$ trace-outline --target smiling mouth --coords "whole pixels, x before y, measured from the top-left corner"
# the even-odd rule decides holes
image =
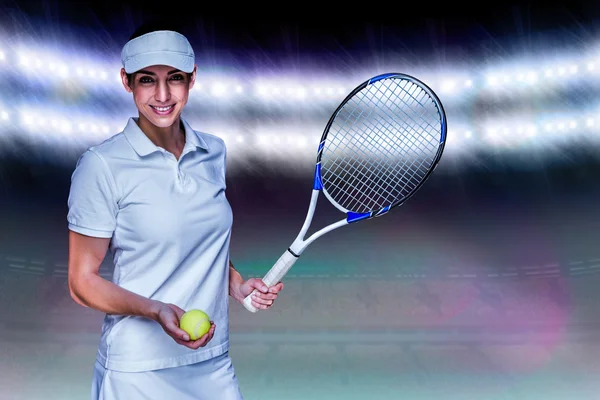
[[[173,105],[167,106],[150,106],[155,112],[162,115],[170,113],[174,108],[174,103]]]

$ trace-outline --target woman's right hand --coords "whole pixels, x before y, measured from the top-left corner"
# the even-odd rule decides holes
[[[204,335],[196,340],[190,340],[188,334],[179,327],[179,322],[185,311],[179,307],[173,304],[164,303],[160,303],[157,315],[157,322],[162,326],[163,330],[179,344],[195,350],[206,345],[214,336],[215,325],[213,321],[211,321],[211,326],[208,332]]]

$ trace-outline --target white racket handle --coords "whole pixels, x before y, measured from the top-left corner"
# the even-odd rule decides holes
[[[273,286],[279,282],[285,275],[289,270],[293,264],[297,261],[298,257],[294,256],[289,250],[286,250],[277,261],[266,275],[264,276],[263,281],[267,287]],[[256,289],[243,300],[243,304],[246,309],[254,313],[259,310],[252,305],[252,295],[257,291]]]

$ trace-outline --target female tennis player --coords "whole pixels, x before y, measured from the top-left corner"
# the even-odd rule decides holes
[[[186,37],[172,29],[149,26],[138,29],[123,47],[121,76],[124,88],[132,95],[139,116],[130,118],[123,131],[100,144],[87,149],[79,159],[72,175],[68,201],[69,251],[69,286],[72,298],[79,304],[105,313],[92,381],[92,399],[130,400],[135,399],[220,400],[243,399],[228,351],[228,295],[240,302],[257,288],[252,305],[261,309],[269,309],[283,287],[281,281],[269,288],[258,278],[244,280],[228,259],[233,214],[225,194],[226,149],[223,139],[195,130],[180,116],[196,78],[195,54]],[[209,333],[193,341],[177,324],[183,313],[190,309],[202,309],[212,318]],[[109,249],[112,255],[115,271],[111,282],[99,276],[99,267]]]

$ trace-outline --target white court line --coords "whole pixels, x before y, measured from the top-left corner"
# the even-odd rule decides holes
[[[521,267],[521,269],[538,269],[541,267],[537,266],[523,266],[525,267]]]
[[[520,272],[505,272],[487,273],[483,270],[474,274],[450,274],[444,276],[447,278],[473,278],[479,276],[484,276],[492,278],[501,276],[505,277],[514,276],[518,276],[521,272],[525,275],[543,275],[560,273],[561,264],[557,263],[550,263],[542,266],[536,265],[531,265],[519,267],[509,267],[501,268],[505,271],[511,270]],[[384,276],[380,274],[341,274],[337,275],[325,274],[289,274],[288,278],[358,278],[380,279]],[[26,258],[7,255],[0,255],[0,257],[10,262],[8,266],[24,272],[31,270],[38,272],[44,272],[46,268],[34,266],[27,266],[20,264],[28,262]],[[577,267],[569,267],[567,272],[572,275],[581,274],[579,272],[585,269],[600,269],[600,264]],[[68,264],[63,262],[58,262],[53,264],[55,268],[53,272],[60,274],[68,273]],[[566,263],[571,266],[578,266],[582,264],[599,262],[600,258],[593,258],[586,261],[578,260],[573,260]],[[428,277],[430,275],[416,274],[396,274],[395,278],[407,278],[412,279]],[[46,265],[47,261],[40,259],[31,259],[28,263],[41,266]],[[113,274],[108,272],[100,275],[110,278]],[[260,277],[260,275],[250,275],[250,277]],[[550,269],[552,270],[539,271],[542,269]]]
[[[556,270],[538,271],[526,272],[526,275],[538,275],[545,274],[560,273],[560,270],[558,269],[554,269]]]
[[[552,268],[557,267],[560,265],[556,263],[551,263],[553,264],[547,264],[542,267],[545,268]]]
[[[11,270],[8,271],[12,271],[17,272],[20,274],[26,274],[42,276],[45,274],[36,271],[32,271],[25,269],[20,269],[18,270],[15,269]]]
[[[582,275],[595,273],[595,271],[585,270],[581,271],[576,271],[571,274],[573,275]]]
[[[5,259],[9,261],[24,262],[26,262],[26,259],[22,258],[13,257],[9,256],[6,256]]]

